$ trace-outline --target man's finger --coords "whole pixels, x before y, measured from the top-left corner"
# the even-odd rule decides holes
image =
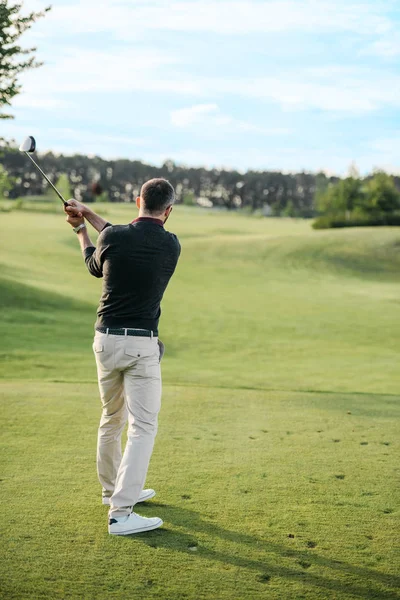
[[[73,207],[65,206],[64,207],[64,212],[65,212],[70,215],[76,217],[82,217],[82,213],[77,209]]]

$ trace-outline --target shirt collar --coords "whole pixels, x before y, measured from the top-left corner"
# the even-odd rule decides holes
[[[132,221],[132,224],[143,221],[146,222],[152,222],[160,226],[164,227],[164,222],[160,219],[155,218],[151,217],[138,217]]]

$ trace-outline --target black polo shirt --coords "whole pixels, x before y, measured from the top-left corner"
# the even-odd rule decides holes
[[[93,276],[103,278],[103,289],[98,309],[96,326],[128,328],[137,328],[151,330],[158,336],[158,324],[161,312],[160,305],[165,290],[177,264],[181,249],[178,239],[175,235],[165,230],[161,220],[148,217],[141,217],[126,225],[115,225],[107,224],[98,237],[97,247],[88,247],[84,253],[85,261],[89,271]]]

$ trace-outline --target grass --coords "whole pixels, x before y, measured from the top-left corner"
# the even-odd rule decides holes
[[[2,464],[3,531],[0,598],[39,598],[252,599],[399,598],[399,557],[396,550],[399,528],[399,504],[393,481],[398,474],[399,350],[400,233],[395,228],[313,232],[308,222],[253,218],[178,207],[167,224],[182,240],[182,258],[164,301],[160,335],[167,347],[163,370],[164,390],[160,427],[147,483],[158,490],[156,499],[141,508],[142,515],[162,517],[166,525],[161,530],[126,538],[113,538],[106,533],[106,508],[100,505],[95,469],[95,441],[99,410],[91,342],[100,282],[87,275],[74,238],[59,213],[15,212],[3,214],[0,223],[0,334],[2,340],[0,362],[3,447]],[[110,205],[103,207],[112,222],[126,222],[133,216],[129,206]]]

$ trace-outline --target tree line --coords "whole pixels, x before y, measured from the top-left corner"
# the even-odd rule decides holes
[[[319,216],[312,225],[318,229],[336,227],[389,225],[400,225],[400,193],[399,178],[393,177],[382,171],[376,171],[373,175],[363,179],[353,168],[349,176],[317,193],[315,203]]]
[[[66,156],[48,152],[40,155],[40,165],[55,184],[61,176],[67,177],[71,191],[76,198],[88,202],[100,199],[112,202],[134,202],[142,184],[149,179],[155,177],[166,177],[175,188],[177,203],[218,207],[229,209],[246,209],[274,216],[311,217],[316,214],[314,199],[316,192],[339,180],[321,173],[316,174],[306,173],[287,174],[273,171],[248,171],[244,173],[233,170],[197,168],[178,165],[171,161],[167,161],[160,167],[149,165],[137,160],[105,160],[99,157],[90,157],[82,155]],[[3,150],[0,162],[13,180],[12,188],[8,192],[9,199],[31,195],[39,196],[48,194],[48,185],[35,170],[29,159],[12,145],[7,145]]]
[[[175,186],[177,203],[231,209],[243,209],[268,216],[283,216],[303,218],[318,217],[316,227],[342,226],[386,221],[400,211],[400,178],[379,172],[362,179],[353,167],[347,178],[329,177],[322,173],[284,173],[272,171],[249,171],[242,173],[235,170],[212,169],[188,167],[167,160],[161,167],[149,165],[137,160],[110,160],[82,155],[64,156],[48,152],[40,156],[40,164],[54,183],[62,184],[65,193],[83,201],[134,202],[142,184],[152,177],[165,177]],[[0,157],[0,165],[8,175],[8,184],[3,186],[3,193],[11,199],[26,196],[46,196],[50,192],[48,184],[37,172],[28,158],[13,145],[9,144],[4,147]]]

